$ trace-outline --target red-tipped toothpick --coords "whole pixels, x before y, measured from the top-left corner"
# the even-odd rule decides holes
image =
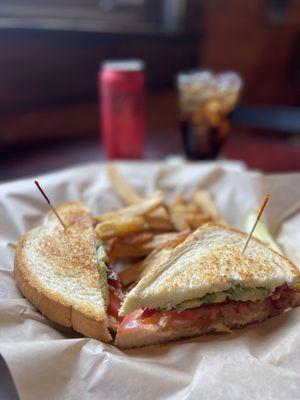
[[[263,202],[260,208],[255,222],[253,227],[250,232],[244,247],[242,251],[242,255],[244,255],[244,253],[247,247],[255,229],[260,218],[265,208],[268,201],[269,201],[270,196],[268,193],[265,197]]]
[[[48,204],[53,212],[56,216],[63,227],[65,230],[66,228],[66,227],[64,223],[54,207],[52,205],[49,199],[43,190],[40,186],[38,182],[38,181],[35,180],[34,182],[36,186],[42,195],[45,199]]]

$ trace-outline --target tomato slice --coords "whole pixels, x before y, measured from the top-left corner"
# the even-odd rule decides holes
[[[144,330],[142,331],[155,331],[159,330],[160,326],[156,323],[152,323],[150,322],[150,318],[142,319],[140,318],[144,310],[140,309],[132,312],[126,316],[124,318],[120,325],[118,332],[120,334],[131,331],[132,332]]]
[[[108,314],[113,316],[115,318],[120,322],[123,320],[123,317],[119,316],[119,308],[120,310],[122,300],[120,296],[116,290],[112,287],[109,287],[109,305],[107,310]]]

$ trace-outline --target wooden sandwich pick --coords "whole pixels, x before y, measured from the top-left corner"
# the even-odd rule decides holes
[[[266,205],[270,198],[270,196],[268,193],[265,197],[263,202],[260,208],[255,222],[249,234],[243,249],[242,252],[242,254],[243,256],[246,249],[253,234],[259,220],[266,206]]]
[[[53,212],[56,216],[63,227],[65,229],[66,229],[66,225],[64,223],[56,210],[52,205],[49,199],[43,190],[40,186],[38,182],[38,181],[35,180],[34,182],[36,186],[42,195],[45,199],[48,204]]]

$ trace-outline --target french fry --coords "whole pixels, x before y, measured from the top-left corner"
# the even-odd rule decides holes
[[[115,192],[123,201],[126,205],[130,205],[138,203],[143,199],[128,183],[119,171],[114,164],[108,164],[106,168],[107,173],[110,181]]]
[[[117,219],[113,219],[99,223],[96,227],[96,232],[99,238],[104,241],[115,237],[122,237],[127,236],[133,233],[140,232],[147,228],[147,224],[143,217],[122,217]]]
[[[182,195],[178,195],[169,202],[169,206],[171,207],[184,206],[186,205],[186,202],[183,196]]]
[[[113,239],[109,239],[105,241],[104,242],[106,253],[109,259],[109,263],[110,262],[114,261],[110,258],[110,254],[116,240],[116,238],[111,238]]]
[[[177,231],[194,230],[206,222],[211,221],[212,218],[208,215],[201,212],[199,212],[199,207],[195,204],[185,204],[187,205],[167,206],[169,211],[170,219],[173,223],[174,227]]]
[[[167,207],[169,211],[167,215],[162,217],[156,216],[161,209],[158,209],[144,217],[148,224],[149,230],[159,232],[168,232],[176,230],[178,231],[182,231],[194,226],[195,225],[200,226],[199,220],[201,215],[204,222],[212,218],[208,219],[207,220],[208,216],[204,214],[199,214],[199,208],[194,204],[189,204],[185,206],[178,206],[174,207],[169,205]],[[190,224],[187,218],[191,219],[192,215],[196,215],[196,222]],[[184,222],[187,221],[188,223]]]
[[[139,246],[120,241],[115,241],[108,255],[111,261],[112,260],[125,259],[129,259],[140,258],[145,256],[151,252],[151,249],[150,249],[145,245],[149,243],[139,245]]]
[[[153,215],[155,213],[152,213],[144,217],[148,225],[149,229],[150,230],[156,232],[166,232],[173,231],[175,230],[174,225],[170,220],[169,216],[167,214],[166,217],[160,218],[162,217]]]
[[[196,213],[199,212],[199,208],[196,204],[190,203],[188,204],[182,205],[170,206],[169,204],[169,208],[170,207],[177,212],[184,213],[188,213],[192,212]]]
[[[188,213],[186,216],[186,220],[192,230],[196,230],[198,228],[202,225],[208,222],[212,221],[212,219],[209,215],[205,214],[195,213]]]
[[[153,236],[153,240],[149,243],[152,247],[151,251],[160,246],[166,243],[171,240],[175,239],[177,237],[178,233],[176,232],[169,232],[171,233],[166,233],[158,234]]]
[[[162,220],[168,221],[169,219],[169,217],[164,205],[163,205],[152,212],[148,215],[154,218],[160,218]]]
[[[126,238],[124,238],[124,242],[125,242],[128,244],[134,245],[138,245],[143,244],[152,240],[154,236],[153,233],[149,232],[140,232],[142,233],[132,235]]]
[[[108,254],[110,258],[114,260],[119,259],[128,259],[139,258],[144,257],[151,253],[154,249],[163,244],[176,237],[177,233],[171,232],[173,233],[166,233],[155,235],[153,236],[152,240],[140,244],[128,242],[127,238],[125,239],[116,240],[113,244]]]
[[[141,277],[146,275],[150,270],[167,258],[171,251],[187,237],[188,232],[176,234],[176,237],[172,239],[161,245],[155,249],[142,261],[136,263],[126,268],[119,273],[119,277],[123,285],[126,286],[136,281]]]
[[[137,258],[141,257],[145,250],[143,250],[146,244],[153,240],[154,235],[150,232],[141,232],[122,238],[118,238],[110,239],[104,242],[107,255],[108,255],[109,259],[112,264],[116,260],[122,259],[123,254],[125,259],[130,258]],[[142,248],[142,250],[139,249]]]
[[[185,240],[188,236],[190,232],[186,231],[182,232],[176,234],[173,238],[162,244],[152,251],[141,263],[139,270],[140,270],[140,274],[139,279],[146,275],[154,268],[165,260],[166,260],[168,256],[172,253],[173,249]]]
[[[117,218],[126,217],[128,218],[133,217],[142,216],[149,213],[160,206],[163,201],[163,196],[161,191],[157,191],[154,195],[142,200],[139,202],[130,206],[117,210],[113,212],[110,212],[97,216],[96,219],[98,222],[102,222]]]
[[[126,205],[131,205],[139,203],[145,199],[136,192],[128,183],[124,177],[119,171],[114,164],[108,164],[106,168],[109,179],[115,192]],[[167,220],[168,216],[166,212],[163,208],[159,208],[151,213],[153,217],[162,219]]]
[[[121,271],[118,275],[121,282],[124,286],[127,286],[134,282],[139,278],[142,267],[143,261],[139,261]]]
[[[213,221],[219,223],[221,223],[227,225],[227,223],[216,206],[209,192],[205,190],[198,190],[194,193],[193,198],[194,203],[199,207],[200,211],[201,210],[206,214],[210,215]]]
[[[172,222],[176,230],[180,232],[181,231],[190,230],[190,227],[186,219],[186,217],[184,213],[176,211],[176,208],[168,207],[168,210],[171,222]]]
[[[145,244],[153,239],[153,234],[149,232],[142,232],[138,233],[122,238],[115,238],[104,241],[106,252],[109,258],[109,260],[112,264],[116,260],[122,259],[123,255],[125,259],[128,258],[134,258],[143,257],[139,255],[146,250],[139,251],[140,246],[143,248]]]

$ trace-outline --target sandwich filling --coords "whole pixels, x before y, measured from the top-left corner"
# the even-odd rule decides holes
[[[203,327],[203,331],[229,331],[228,327],[241,327],[250,323],[263,321],[265,319],[279,314],[292,307],[296,307],[300,305],[300,293],[294,288],[285,284],[277,288],[270,296],[253,301],[232,300],[226,293],[225,301],[211,303],[207,302],[203,303],[199,306],[185,308],[180,310],[176,309],[165,311],[146,309],[141,309],[134,311],[125,317],[122,322],[118,331],[119,336],[126,334],[144,331],[145,333],[161,332],[165,332],[177,330],[181,332],[198,327]]]
[[[174,308],[179,311],[187,309],[199,307],[203,304],[212,303],[221,303],[227,300],[240,301],[254,301],[261,300],[267,297],[271,294],[271,289],[266,288],[262,287],[253,287],[255,288],[244,287],[240,285],[237,285],[225,291],[213,293],[209,293],[201,297],[185,301],[174,306]],[[165,307],[167,308],[161,309],[161,311],[167,311],[173,307]]]
[[[98,268],[99,278],[100,282],[107,282],[108,291],[106,299],[106,303],[107,311],[108,315],[114,318],[117,322],[121,322],[123,318],[119,316],[119,310],[124,297],[121,284],[119,279],[116,273],[108,266],[107,262],[108,260],[105,248],[102,242],[99,242],[96,247]]]

